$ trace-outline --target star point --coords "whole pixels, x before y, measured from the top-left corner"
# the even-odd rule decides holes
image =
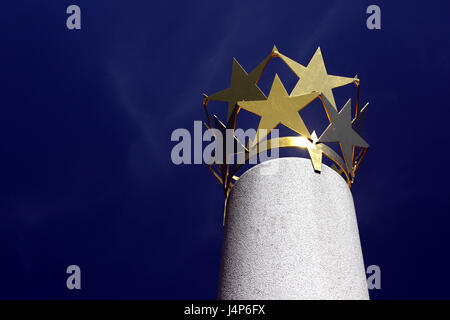
[[[277,45],[274,45],[272,51],[272,55],[273,57],[277,57],[279,56],[279,52],[276,46]]]
[[[322,167],[322,151],[316,147],[318,140],[315,130],[311,134],[312,143],[314,146],[314,148],[308,147],[307,149],[310,156],[311,161],[313,165],[313,167],[316,172],[320,172]]]
[[[355,131],[361,136],[362,136],[364,123],[366,118],[368,107],[369,103],[367,102],[365,106],[360,110],[358,112],[357,117],[355,117],[352,121],[352,126]]]
[[[338,112],[332,107],[330,102],[325,97],[324,99],[325,107],[330,117],[330,122],[331,122],[319,138],[319,142],[323,143],[328,142],[339,142],[348,171],[353,176],[352,160],[353,146],[368,148],[369,146],[365,140],[352,128],[351,107],[351,99],[349,99],[342,109]]]

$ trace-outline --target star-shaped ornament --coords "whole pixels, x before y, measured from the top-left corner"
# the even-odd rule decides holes
[[[265,95],[256,84],[270,59],[271,59],[273,55],[272,53],[267,57],[249,74],[241,66],[236,59],[233,59],[233,63],[230,87],[214,94],[208,97],[209,100],[223,101],[228,102],[227,122],[228,122],[238,101],[247,100],[263,100],[267,99]]]
[[[359,80],[357,78],[343,77],[331,75],[327,73],[320,47],[319,47],[310,61],[307,67],[306,67],[287,57],[279,53],[278,55],[290,68],[299,78],[299,79],[291,94],[292,96],[308,93],[314,91],[318,91],[322,93],[322,96],[326,97],[336,111],[337,109],[332,90],[333,89]]]
[[[261,117],[257,130],[257,135],[252,144],[252,146],[259,142],[274,129],[277,125],[281,123],[287,127],[304,136],[311,139],[310,134],[298,112],[305,107],[312,101],[319,96],[320,92],[312,92],[302,95],[293,97],[288,94],[277,74],[276,73],[269,96],[267,100],[259,101],[239,101],[238,106]],[[265,130],[265,132],[260,132],[261,128]]]
[[[353,176],[352,160],[353,146],[368,148],[369,146],[367,142],[352,128],[351,107],[351,99],[349,99],[342,109],[338,113],[328,100],[324,96],[323,98],[325,108],[330,118],[331,123],[325,130],[317,141],[322,143],[329,142],[339,142],[341,147],[341,148],[348,171]]]

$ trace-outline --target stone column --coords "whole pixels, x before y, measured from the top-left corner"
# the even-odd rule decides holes
[[[328,166],[323,165],[321,174],[314,172],[310,160],[301,158],[279,158],[262,163],[245,172],[231,190],[227,206],[224,233],[218,297],[225,300],[244,299],[369,299],[367,284],[352,194],[344,179]]]

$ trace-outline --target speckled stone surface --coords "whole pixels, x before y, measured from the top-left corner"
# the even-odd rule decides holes
[[[222,253],[218,298],[230,300],[242,299],[369,299],[365,272],[352,194],[343,178],[325,164],[320,174],[314,172],[310,160],[299,158],[281,158],[268,161],[258,165],[245,172],[237,182],[230,193],[227,208]]]

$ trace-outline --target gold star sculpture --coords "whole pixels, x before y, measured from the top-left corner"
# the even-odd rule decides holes
[[[230,87],[214,94],[208,97],[209,100],[212,100],[228,102],[227,122],[229,120],[237,102],[243,100],[265,100],[266,98],[265,94],[260,89],[257,85],[257,82],[262,72],[271,56],[269,56],[249,74],[241,66],[236,59],[233,59],[233,63]]]
[[[329,75],[326,70],[320,47],[319,47],[306,67],[281,54],[279,56],[299,78],[299,80],[290,95],[299,95],[313,91],[320,91],[324,97],[329,100],[332,106],[336,109],[336,105],[332,90],[332,89],[349,84],[358,80],[357,78],[353,78]]]
[[[293,97],[289,95],[277,74],[276,73],[268,99],[260,101],[242,101],[238,102],[238,106],[257,115],[262,116],[258,126],[256,139],[253,141],[252,146],[261,141],[273,129],[280,123],[300,134],[308,138],[311,138],[310,134],[298,112],[305,107],[312,101],[319,96],[320,92],[313,92]],[[261,133],[261,130],[265,130],[265,133]]]
[[[351,108],[351,99],[349,99],[342,109],[338,112],[334,109],[326,98],[323,98],[326,110],[331,120],[330,125],[325,130],[317,141],[322,143],[327,142],[339,142],[340,146],[342,150],[347,169],[352,177],[353,173],[352,164],[353,152],[353,146],[356,146],[364,148],[368,148],[369,146],[352,127]]]
[[[307,149],[314,169],[317,173],[321,172],[323,155],[332,161],[331,167],[339,174],[344,175],[350,188],[354,181],[355,173],[359,167],[370,145],[362,138],[362,127],[367,111],[367,105],[358,111],[359,101],[356,104],[355,119],[351,117],[351,99],[338,112],[332,89],[352,83],[357,86],[357,100],[359,100],[359,88],[360,80],[355,76],[354,78],[328,75],[320,48],[319,47],[306,67],[282,54],[274,46],[270,54],[249,74],[234,59],[230,87],[209,96],[204,95],[203,103],[209,124],[205,126],[209,129],[213,128],[207,105],[210,100],[223,101],[228,102],[227,124],[222,123],[214,114],[215,127],[224,133],[227,128],[233,130],[234,144],[234,151],[223,150],[224,157],[217,163],[207,166],[222,185],[227,198],[233,182],[240,178],[236,175],[240,168],[251,158],[267,150],[286,147]],[[279,58],[295,73],[299,80],[289,95],[279,76],[275,75],[268,97],[260,90],[257,84],[269,61],[275,57]],[[303,109],[319,96],[330,123],[318,139],[316,131],[310,132],[299,113]],[[255,114],[261,117],[258,126],[256,136],[247,148],[234,135],[238,113],[242,109]],[[281,123],[298,134],[297,136],[289,136],[262,140]],[[328,142],[339,142],[341,155],[328,146]],[[244,163],[227,162],[229,158],[234,156],[244,158]],[[236,153],[236,149],[244,150]],[[354,150],[360,150],[357,155]]]

